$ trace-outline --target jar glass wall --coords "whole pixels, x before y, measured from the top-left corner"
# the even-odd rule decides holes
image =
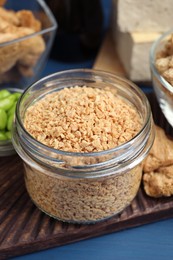
[[[90,70],[72,70],[54,74],[40,80],[27,89],[24,92],[17,107],[16,116],[13,132],[13,144],[17,152],[24,162],[26,187],[31,198],[37,207],[49,215],[63,221],[78,223],[93,223],[110,217],[122,211],[133,199],[136,195],[140,185],[142,174],[142,162],[147,155],[153,143],[154,135],[152,116],[149,104],[147,98],[139,88],[129,81],[105,72]],[[77,85],[98,88],[109,88],[109,90],[124,99],[130,104],[135,107],[142,119],[142,125],[141,129],[136,136],[127,142],[112,149],[98,152],[86,153],[67,152],[49,147],[39,142],[30,135],[26,130],[23,123],[27,108],[48,94],[56,92],[66,87],[72,87]]]

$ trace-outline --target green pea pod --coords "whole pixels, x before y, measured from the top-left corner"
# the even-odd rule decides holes
[[[4,131],[0,131],[0,141],[7,140],[7,137]]]
[[[22,93],[17,92],[12,94],[16,97],[15,98],[16,101],[20,98],[21,94]]]
[[[7,122],[7,113],[4,111],[6,110],[0,109],[0,130],[4,130],[6,128]]]
[[[7,115],[8,113],[8,117],[11,113],[12,114],[14,115],[16,107],[17,101],[15,101],[12,107],[9,109]]]
[[[2,90],[0,90],[0,100],[5,98],[11,94],[8,90],[4,89]]]
[[[10,131],[12,129],[12,125],[14,116],[13,114],[10,114],[7,120],[7,129]]]
[[[10,141],[11,137],[11,131],[7,131],[5,134],[8,140],[9,139]]]
[[[5,109],[3,110],[8,111],[13,105],[15,100],[15,96],[13,94],[1,100],[0,101],[0,108]]]

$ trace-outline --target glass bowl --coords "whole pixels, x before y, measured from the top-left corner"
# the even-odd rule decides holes
[[[166,32],[154,42],[150,50],[150,62],[151,76],[154,90],[160,107],[167,120],[172,127],[173,127],[173,86],[160,74],[155,65],[155,61],[157,53],[163,50],[168,40],[173,33],[173,29],[170,30]]]
[[[10,86],[11,87],[24,89],[32,83],[38,79],[46,64],[49,54],[54,38],[56,32],[57,26],[55,19],[50,10],[46,4],[43,0],[34,0],[26,1],[20,0],[16,1],[12,0],[8,0],[6,4],[2,7],[6,10],[11,10],[15,13],[12,13],[17,20],[17,24],[13,24],[9,22],[8,18],[3,18],[3,20],[0,20],[1,25],[0,27],[1,31],[0,52],[0,87],[4,88]],[[34,23],[31,16],[33,16],[37,19]],[[25,10],[29,11],[33,13],[31,13],[24,11]],[[23,10],[22,14],[21,10]]]
[[[5,141],[0,141],[0,157],[2,157],[12,155],[16,153],[16,152],[11,141],[12,140],[3,140]],[[22,89],[12,88],[6,88],[9,92],[13,93],[17,92],[22,93],[23,91]],[[3,89],[1,88],[0,88],[1,91]]]

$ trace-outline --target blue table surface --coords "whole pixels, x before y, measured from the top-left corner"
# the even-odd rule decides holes
[[[91,259],[97,260],[130,259],[137,259],[141,260],[152,259],[162,259],[166,260],[169,259],[173,259],[173,219],[167,219],[169,220],[160,221],[156,223],[149,224],[134,228],[128,229],[110,234],[90,239],[85,240],[67,245],[54,248],[12,258],[13,259],[26,260],[53,259],[58,259],[67,260],[71,259],[80,260],[85,260]],[[85,61],[71,64],[54,60],[49,60],[45,69],[43,73],[43,76],[62,70],[76,68],[91,68],[94,60],[90,59]],[[147,88],[143,88],[147,91],[151,91],[151,87]],[[144,86],[139,86],[142,88]]]

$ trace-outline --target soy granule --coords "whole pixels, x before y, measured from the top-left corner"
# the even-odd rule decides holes
[[[61,150],[71,152],[80,152],[84,153],[101,151],[111,149],[132,139],[139,131],[142,125],[140,116],[134,107],[129,103],[110,91],[110,89],[102,89],[83,86],[84,87],[77,86],[69,88],[65,88],[59,91],[49,94],[29,107],[26,112],[24,121],[24,125],[27,131],[38,141],[50,147]]]

